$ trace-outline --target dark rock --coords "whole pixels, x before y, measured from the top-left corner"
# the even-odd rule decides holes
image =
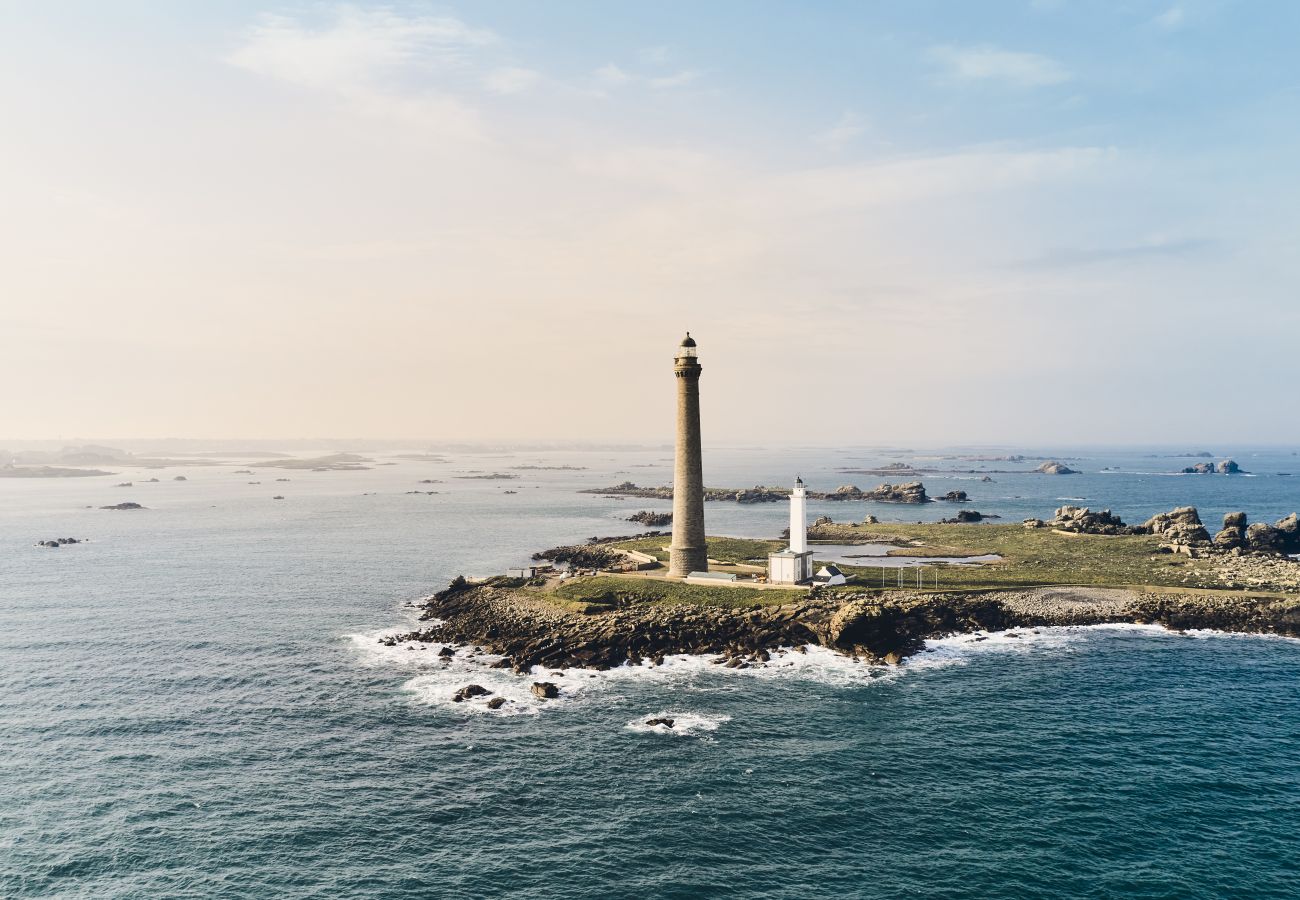
[[[144,509],[143,505],[133,502],[124,502],[118,504],[100,507],[101,509],[116,510],[127,510]]]
[[[559,697],[559,689],[553,682],[536,682],[531,685],[531,690],[534,695],[540,699],[553,699]]]
[[[183,475],[178,475],[173,478],[174,481],[188,481],[187,477]]]
[[[507,701],[502,697],[495,697],[487,702],[487,708],[495,710],[501,708]]]
[[[453,695],[452,700],[455,702],[461,702],[472,697],[488,695],[493,693],[482,686],[475,684],[471,684],[462,688]]]
[[[986,515],[974,510],[959,510],[953,518],[945,519],[941,520],[941,524],[967,524],[978,523],[986,519],[1000,518],[1000,516],[994,515]]]
[[[670,729],[674,727],[675,720],[673,718],[665,717],[657,717],[646,720],[645,724],[652,727],[661,725]]]
[[[1211,474],[1215,471],[1213,463],[1203,462],[1181,469],[1181,474]]]
[[[440,649],[438,654],[440,657],[447,658],[453,657],[455,652],[450,646],[445,646]]]
[[[671,512],[662,512],[640,511],[627,518],[628,521],[645,525],[649,527],[663,527],[671,524],[673,517]]]
[[[862,522],[863,525],[872,525],[880,523],[877,517],[869,514],[870,515],[865,516]]]
[[[939,499],[944,501],[953,502],[968,502],[969,499],[967,493],[963,490],[954,490],[948,492]]]

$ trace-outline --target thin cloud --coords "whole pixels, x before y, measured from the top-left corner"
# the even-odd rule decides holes
[[[1179,28],[1184,24],[1185,18],[1185,13],[1183,9],[1175,6],[1170,8],[1152,19],[1152,23],[1161,28],[1172,30]]]
[[[471,27],[456,18],[437,16],[403,16],[388,10],[364,10],[348,5],[334,7],[324,23],[314,23],[285,15],[263,15],[247,33],[243,44],[226,56],[226,62],[254,73],[311,88],[344,88],[371,82],[410,67],[434,67],[464,64],[474,50],[494,43],[497,39],[491,31]]]
[[[502,95],[514,95],[528,92],[540,81],[540,74],[534,70],[518,67],[502,67],[489,72],[484,81],[484,88],[492,93]]]
[[[660,77],[655,77],[648,79],[649,86],[655,89],[669,89],[688,86],[698,79],[699,73],[692,70],[683,70],[672,75]]]
[[[851,111],[845,111],[832,127],[813,136],[813,141],[828,150],[838,152],[866,131],[866,124],[860,116]]]
[[[930,61],[942,67],[949,78],[959,81],[999,82],[1019,87],[1043,87],[1062,83],[1070,79],[1071,75],[1065,67],[1049,57],[1037,53],[1009,51],[985,44],[965,47],[942,45],[931,47],[926,54]]]

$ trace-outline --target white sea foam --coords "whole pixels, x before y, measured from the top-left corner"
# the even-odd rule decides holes
[[[731,720],[731,716],[723,714],[711,715],[695,712],[683,712],[666,710],[637,718],[624,725],[627,730],[649,734],[683,736],[715,731],[723,724]],[[673,721],[671,728],[665,724],[649,725],[649,720],[669,718]]]
[[[857,687],[887,683],[953,666],[964,666],[985,656],[1072,653],[1084,646],[1090,635],[1106,631],[1166,636],[1174,634],[1160,625],[1117,623],[1096,625],[1026,628],[956,635],[927,641],[925,649],[895,666],[867,664],[818,645],[774,649],[766,663],[752,662],[745,668],[731,668],[718,664],[718,655],[670,655],[658,667],[648,661],[601,670],[536,667],[527,676],[497,665],[502,657],[467,647],[454,648],[451,657],[440,656],[441,644],[403,643],[390,648],[377,643],[378,638],[410,629],[395,628],[351,636],[365,665],[416,667],[419,671],[401,686],[418,702],[462,712],[505,716],[528,715],[595,702],[607,703],[621,699],[629,686],[658,684],[675,692],[710,694],[735,688],[748,679],[798,679],[838,687]],[[665,716],[679,720],[672,732],[684,734],[712,731],[727,718],[696,711],[668,712],[647,715],[627,725],[630,730],[669,729],[644,725],[644,719]],[[1262,637],[1300,642],[1272,635],[1245,635],[1199,629],[1184,634],[1197,639]],[[556,685],[560,696],[547,700],[533,695],[532,684],[547,681]],[[476,683],[490,693],[457,702],[452,699],[461,688]],[[486,704],[498,697],[507,701],[494,710]]]

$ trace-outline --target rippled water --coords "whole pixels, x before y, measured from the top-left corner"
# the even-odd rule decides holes
[[[779,655],[770,668],[736,672],[682,657],[661,669],[560,675],[561,701],[536,704],[522,680],[459,655],[445,672],[428,652],[379,647],[374,638],[409,621],[404,603],[440,587],[454,574],[498,572],[541,546],[632,529],[617,520],[645,504],[574,493],[575,487],[667,479],[666,454],[520,454],[512,458],[456,458],[445,464],[406,462],[361,473],[257,473],[261,486],[226,469],[167,470],[158,484],[123,478],[0,483],[0,896],[469,897],[749,896],[754,897],[1294,896],[1300,892],[1300,643],[1273,638],[1170,634],[1146,628],[1062,629],[946,640],[900,669],[873,669],[818,652]],[[1135,518],[1188,501],[1210,516],[1241,507],[1270,520],[1298,507],[1289,454],[1236,457],[1259,478],[1176,478],[1153,475],[997,476],[997,484],[964,483],[982,512],[1042,516],[1069,494]],[[792,460],[759,450],[711,453],[710,483],[775,482]],[[784,508],[709,505],[710,531],[771,536],[784,525]],[[528,472],[511,484],[456,480],[456,471],[540,462],[587,465],[585,472]],[[814,488],[879,480],[833,473],[849,455],[806,452],[795,461]],[[825,504],[834,517],[940,518],[951,509]],[[515,700],[501,715],[448,697],[471,679]],[[1139,456],[1096,456],[1089,468],[1157,466]],[[150,507],[133,513],[83,508],[127,499]],[[65,535],[92,540],[56,551],[33,541]],[[441,478],[437,496],[405,495],[421,478]],[[674,730],[643,725],[660,714],[677,719]],[[956,486],[926,477],[932,494]]]

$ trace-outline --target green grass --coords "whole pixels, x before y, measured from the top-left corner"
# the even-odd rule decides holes
[[[891,555],[926,556],[954,556],[999,554],[1003,561],[978,565],[937,565],[928,573],[932,577],[937,568],[940,589],[997,589],[1059,584],[1099,586],[1125,586],[1146,585],[1176,587],[1201,585],[1200,579],[1184,580],[1190,572],[1212,572],[1213,561],[1157,552],[1160,538],[1146,535],[1130,536],[1072,535],[1057,534],[1048,529],[1026,529],[1018,524],[979,525],[893,524],[872,525],[836,525],[819,527],[816,539],[850,543],[868,540],[907,542],[905,549],[891,551]],[[880,587],[880,567],[839,565],[846,574],[858,575],[857,582],[866,587]],[[896,584],[896,574],[886,572],[886,585]]]
[[[777,605],[799,599],[802,595],[796,592],[781,590],[762,590],[750,587],[727,587],[708,585],[687,584],[683,582],[611,576],[598,576],[570,580],[556,589],[553,596],[564,602],[568,608],[607,608],[612,605],[647,604],[715,606],[720,607],[750,607],[756,605]]]
[[[724,563],[743,563],[753,561],[765,564],[768,553],[783,549],[784,543],[777,541],[754,540],[724,537],[707,537],[708,557]],[[652,555],[661,562],[667,562],[669,554],[663,549],[671,542],[671,537],[667,535],[657,537],[643,538],[620,542],[616,546],[626,549],[634,550]]]

